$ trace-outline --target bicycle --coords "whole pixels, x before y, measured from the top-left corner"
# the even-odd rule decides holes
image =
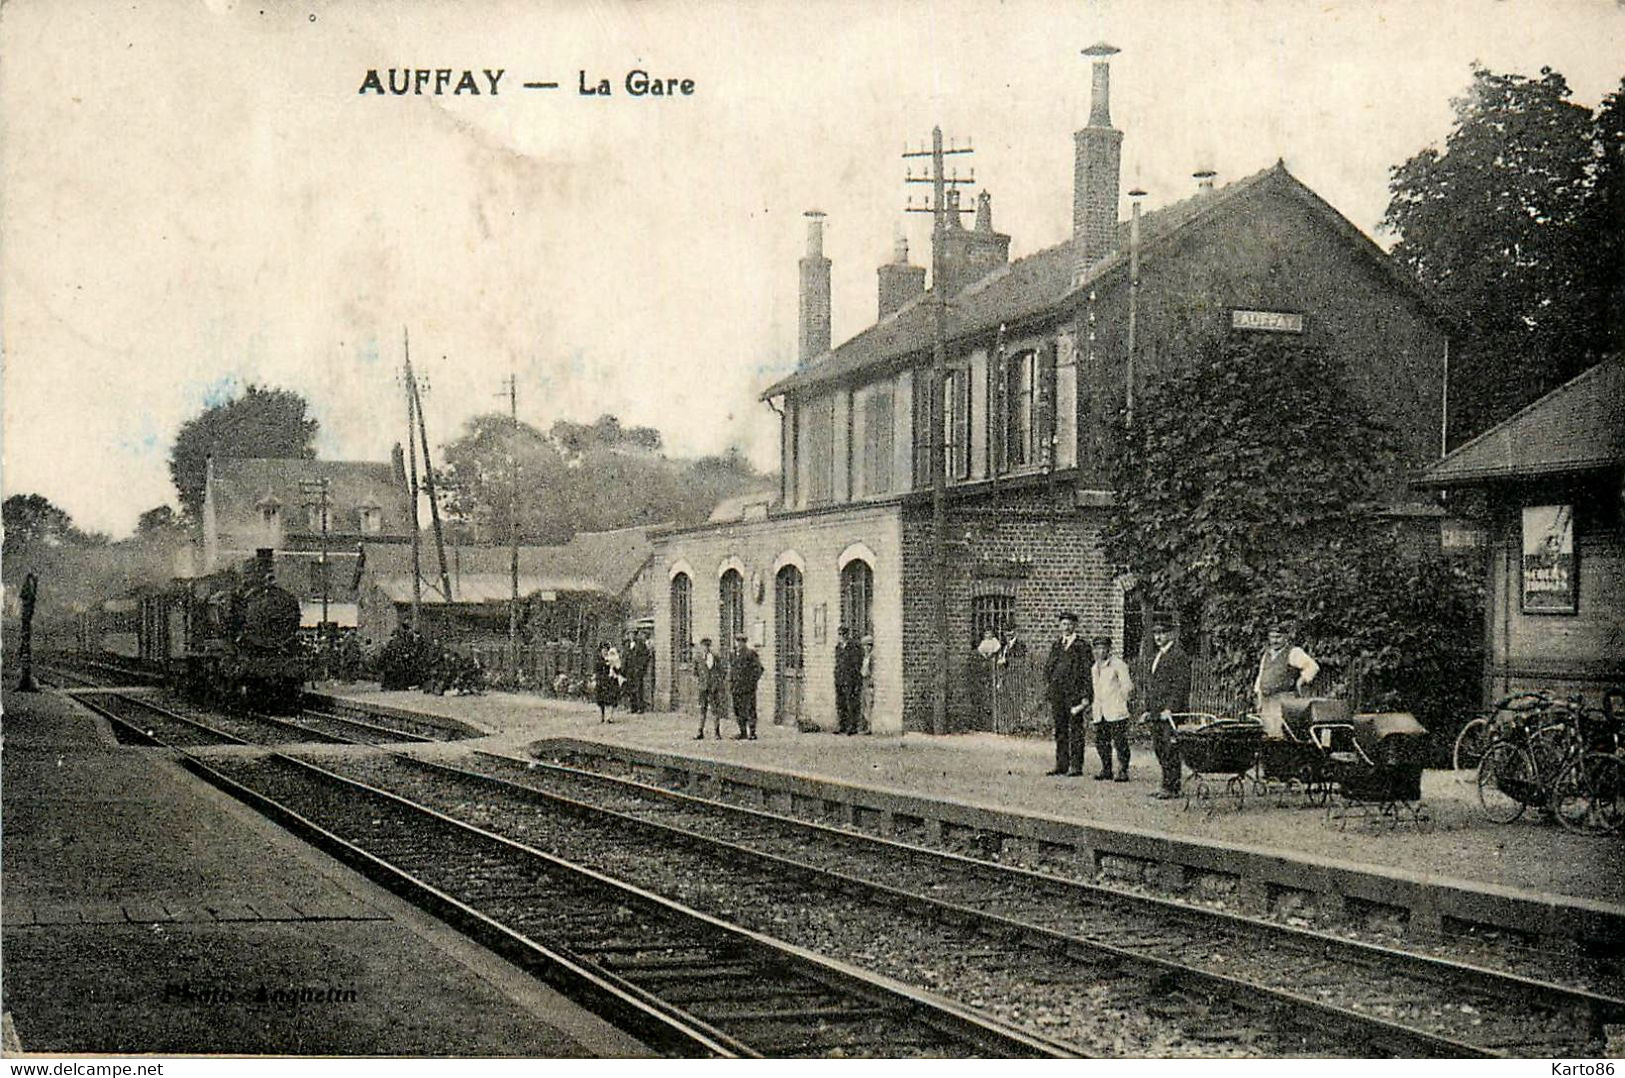
[[[1513,694],[1503,698],[1484,713],[1468,721],[1459,732],[1452,749],[1452,768],[1456,771],[1476,770],[1489,747],[1496,741],[1496,727],[1503,714],[1518,715],[1538,710],[1549,710],[1555,703],[1550,693],[1542,690]]]
[[[1625,829],[1625,757],[1621,757],[1622,721],[1613,711],[1606,696],[1604,708],[1583,708],[1578,717],[1578,734],[1581,750],[1556,777],[1551,798],[1551,810],[1563,828],[1580,834],[1597,835],[1613,834]]]
[[[1517,820],[1531,806],[1550,813],[1558,778],[1572,762],[1586,751],[1580,725],[1580,701],[1575,697],[1561,703],[1543,694],[1523,694],[1537,699],[1523,707],[1511,707],[1512,719],[1492,724],[1493,740],[1478,765],[1477,787],[1482,813],[1492,822],[1509,824]]]

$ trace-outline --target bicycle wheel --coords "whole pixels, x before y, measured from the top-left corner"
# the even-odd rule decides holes
[[[1492,822],[1507,824],[1517,820],[1529,805],[1543,800],[1533,758],[1525,748],[1517,744],[1503,743],[1491,747],[1480,762],[1477,780],[1478,795],[1483,815]]]
[[[1553,810],[1563,828],[1579,833],[1596,835],[1617,833],[1625,826],[1625,761],[1616,755],[1604,753],[1587,753],[1574,759],[1555,781],[1552,802]]]
[[[1476,770],[1490,743],[1490,725],[1487,718],[1481,716],[1471,720],[1462,727],[1454,744],[1452,756],[1453,771]]]

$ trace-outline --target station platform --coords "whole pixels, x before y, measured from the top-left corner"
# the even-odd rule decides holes
[[[335,862],[181,769],[166,750],[119,747],[103,721],[58,692],[7,693],[3,696],[0,807],[3,812],[3,883],[0,887],[0,930],[3,934],[5,1054],[638,1057],[649,1050],[511,965]]]
[[[1351,821],[1343,828],[1328,824],[1324,809],[1305,806],[1303,798],[1250,797],[1239,811],[1230,802],[1186,810],[1183,802],[1150,800],[1160,774],[1153,754],[1136,748],[1129,783],[1043,775],[1054,759],[1051,741],[986,734],[869,736],[805,733],[764,721],[757,741],[732,741],[733,725],[724,720],[722,740],[694,740],[697,717],[672,712],[616,713],[612,723],[600,723],[596,708],[585,702],[503,692],[459,698],[336,685],[328,693],[363,706],[381,705],[454,717],[486,732],[479,740],[432,747],[449,754],[473,748],[524,758],[538,740],[561,738],[769,772],[918,800],[926,799],[1002,813],[1017,813],[1217,849],[1229,848],[1267,859],[1296,859],[1318,871],[1322,865],[1413,883],[1422,888],[1472,890],[1541,906],[1566,905],[1614,924],[1625,918],[1625,859],[1619,839],[1573,835],[1531,816],[1510,825],[1493,824],[1480,816],[1474,786],[1449,770],[1424,773],[1423,792],[1430,823],[1424,828],[1373,828]]]

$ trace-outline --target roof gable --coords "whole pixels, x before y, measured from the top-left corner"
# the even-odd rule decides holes
[[[1078,274],[1075,243],[1070,239],[1000,267],[957,293],[949,303],[948,338],[952,341],[1045,314],[1060,313],[1070,301],[1127,269],[1130,222],[1119,222],[1117,250]],[[1430,293],[1359,229],[1278,163],[1208,194],[1199,194],[1141,216],[1141,259],[1160,256],[1194,228],[1250,197],[1284,190],[1332,226],[1333,232],[1378,266],[1390,282],[1434,318],[1446,323],[1449,317]],[[764,399],[837,380],[930,348],[934,335],[934,293],[928,290],[804,368],[774,383],[760,395]]]
[[[525,595],[537,592],[600,592],[614,596],[624,593],[653,554],[646,527],[639,526],[604,532],[578,533],[568,543],[554,546],[519,546],[520,594]],[[459,546],[447,548],[448,566],[457,600],[475,602],[509,598],[511,593],[512,549],[506,546]],[[366,544],[366,572],[391,594],[410,594],[411,547],[399,544]],[[425,597],[433,592],[438,602],[437,574],[432,551],[421,554]],[[405,593],[400,593],[400,581],[404,581]]]
[[[1434,487],[1565,474],[1625,465],[1625,357],[1615,356],[1600,363],[1451,452],[1428,469],[1413,485]]]
[[[273,458],[216,458],[212,461],[207,494],[221,527],[229,530],[233,522],[258,518],[263,508],[272,507],[284,510],[315,503],[318,497],[303,490],[302,483],[327,479],[331,530],[352,531],[360,508],[377,508],[381,514],[382,533],[391,534],[410,533],[408,496],[395,477],[393,466],[389,462],[316,460]]]

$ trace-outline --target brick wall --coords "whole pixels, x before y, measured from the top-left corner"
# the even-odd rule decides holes
[[[1017,629],[1031,652],[1042,652],[1054,635],[1057,612],[1068,609],[1079,615],[1082,634],[1107,633],[1120,640],[1122,629],[1122,592],[1116,581],[1118,569],[1106,563],[1102,548],[1103,512],[1070,508],[1071,491],[1063,484],[1054,503],[1043,489],[996,494],[951,509],[948,517],[948,587],[949,729],[986,728],[985,717],[972,714],[981,694],[972,690],[971,680],[985,675],[972,638],[972,599],[983,594],[1013,594]],[[903,524],[904,584],[903,722],[906,729],[927,731],[931,729],[933,656],[931,526],[930,505],[911,506]]]

